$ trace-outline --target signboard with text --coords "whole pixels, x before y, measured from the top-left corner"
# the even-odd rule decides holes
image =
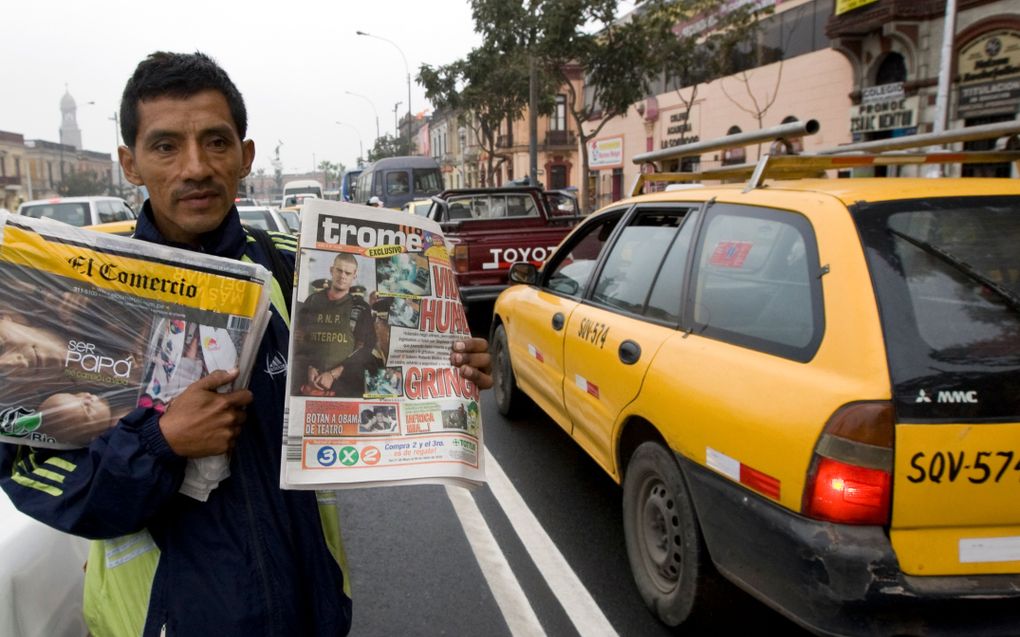
[[[917,126],[920,98],[916,96],[905,98],[902,83],[894,83],[862,89],[862,102],[850,109],[851,133],[859,134],[913,127]]]
[[[592,169],[618,168],[623,166],[623,136],[594,140],[588,143],[589,166]]]
[[[959,85],[957,109],[958,117],[968,117],[1015,112],[1020,110],[1020,32],[1006,29],[991,32],[976,38],[961,48],[958,58]]]

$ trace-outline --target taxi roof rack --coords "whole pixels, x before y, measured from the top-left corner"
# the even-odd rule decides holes
[[[767,129],[727,136],[714,140],[683,145],[637,155],[633,160],[638,165],[699,155],[707,151],[741,147],[755,143],[779,142],[784,145],[784,154],[765,154],[756,162],[725,166],[695,172],[639,173],[631,191],[632,195],[640,194],[646,182],[684,183],[705,180],[748,179],[744,192],[760,187],[764,179],[793,179],[824,176],[827,170],[887,165],[958,164],[1020,162],[1020,120],[982,125],[936,133],[930,133],[849,144],[802,155],[791,154],[790,139],[818,132],[818,124],[814,119],[807,122],[795,122]],[[989,151],[947,151],[942,149],[908,152],[904,150],[982,139],[999,139],[998,149]]]

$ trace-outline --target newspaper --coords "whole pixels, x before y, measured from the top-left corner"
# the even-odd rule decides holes
[[[234,387],[246,386],[268,317],[270,272],[260,265],[152,244],[121,236],[96,233],[49,220],[0,213],[0,441],[62,450],[86,446],[135,407],[150,407],[160,411],[189,384],[214,370],[240,368]],[[181,492],[202,501],[229,472],[227,458],[217,456],[189,461]]]
[[[290,489],[317,489],[425,483],[475,486],[484,482],[479,389],[448,362],[453,342],[469,335],[468,324],[442,234],[436,222],[409,214],[346,203],[312,200],[303,205],[293,312],[281,486]]]

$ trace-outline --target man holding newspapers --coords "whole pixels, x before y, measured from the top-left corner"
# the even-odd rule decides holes
[[[87,566],[84,611],[91,633],[99,637],[127,635],[345,635],[351,626],[351,601],[334,500],[311,491],[285,491],[278,488],[286,375],[277,362],[287,360],[289,313],[276,291],[271,320],[260,345],[248,387],[230,390],[239,370],[216,370],[189,385],[161,410],[152,406],[135,408],[84,448],[62,451],[0,443],[0,484],[20,510],[62,531],[94,539]],[[262,264],[270,269],[279,261],[244,231],[233,201],[239,181],[249,173],[255,154],[254,142],[245,138],[247,121],[244,100],[225,72],[206,55],[157,52],[142,61],[126,85],[119,114],[124,141],[118,155],[127,179],[150,192],[135,231],[136,239]],[[230,453],[229,474],[202,502],[179,493],[187,461]],[[490,387],[488,345],[482,338],[457,341],[449,361],[480,388]],[[273,242],[285,260],[293,262],[294,239],[278,236]]]

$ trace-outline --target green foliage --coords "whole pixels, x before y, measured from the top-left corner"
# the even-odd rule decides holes
[[[111,193],[113,185],[104,180],[96,173],[84,170],[65,173],[64,178],[58,187],[58,191],[61,196],[86,196],[103,195]]]
[[[340,162],[332,162],[327,160],[319,161],[318,168],[324,175],[327,188],[331,184],[335,185],[339,184],[340,177],[345,170],[345,166]]]
[[[376,139],[374,147],[368,151],[367,161],[372,162],[386,157],[405,156],[413,154],[413,149],[409,145],[407,138],[403,136],[395,137],[389,134]]]

